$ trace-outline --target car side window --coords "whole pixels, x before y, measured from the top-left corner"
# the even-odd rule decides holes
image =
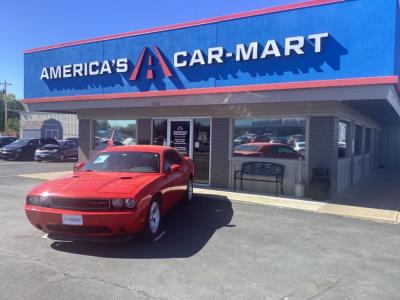
[[[171,155],[171,151],[167,151],[166,153],[165,151],[164,160],[164,172],[168,172],[170,170],[173,163],[173,161]]]
[[[292,155],[297,153],[292,149],[288,147],[278,147],[277,149],[277,153],[282,154],[287,154]]]
[[[170,151],[170,156],[173,163],[174,164],[181,164],[181,157],[179,153],[175,151]]]
[[[38,141],[37,140],[33,140],[31,141],[30,141],[28,145],[31,146],[38,146]]]
[[[166,152],[165,151],[164,160],[164,172],[168,172],[173,164],[181,164],[181,157],[179,153],[175,151],[171,150]]]

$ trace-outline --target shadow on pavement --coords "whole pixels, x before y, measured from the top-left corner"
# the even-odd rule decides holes
[[[138,237],[126,243],[96,243],[74,242],[54,242],[50,245],[54,250],[65,252],[98,257],[115,258],[138,258],[142,259],[149,258],[183,258],[193,256],[203,248],[217,230],[223,227],[232,227],[235,225],[230,225],[233,215],[232,203],[224,197],[217,199],[203,196],[196,196],[194,203],[187,206],[183,205],[179,206],[169,213],[164,219],[164,223],[165,235],[156,242],[147,242]]]

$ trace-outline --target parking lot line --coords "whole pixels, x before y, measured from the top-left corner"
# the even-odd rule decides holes
[[[7,165],[15,165],[19,163],[17,162],[9,162],[5,163],[1,162],[0,165],[0,166]]]
[[[27,174],[17,175],[20,177],[36,179],[47,180],[55,179],[56,178],[66,176],[72,174],[72,170],[70,171],[52,172],[41,173],[37,173]]]
[[[165,230],[159,234],[159,235],[152,241],[157,242],[165,235],[166,231]]]

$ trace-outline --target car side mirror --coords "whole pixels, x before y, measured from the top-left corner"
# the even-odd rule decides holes
[[[177,172],[181,170],[181,166],[178,164],[173,164],[171,167],[171,171],[172,173]]]
[[[73,172],[76,173],[74,172],[79,172],[84,166],[84,162],[78,162],[74,164],[73,167]]]

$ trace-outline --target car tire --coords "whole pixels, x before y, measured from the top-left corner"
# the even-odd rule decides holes
[[[41,162],[43,160],[39,159],[36,159],[37,162]]]
[[[185,194],[185,200],[184,198],[185,203],[189,204],[193,202],[193,180],[191,176],[190,176],[188,180],[188,181]]]
[[[150,202],[149,207],[148,213],[146,221],[145,232],[145,238],[148,240],[152,241],[158,236],[161,231],[162,218],[161,215],[161,207],[159,199],[155,199]]]
[[[60,153],[58,157],[58,161],[61,162],[63,162],[65,159],[65,157],[63,153]]]

